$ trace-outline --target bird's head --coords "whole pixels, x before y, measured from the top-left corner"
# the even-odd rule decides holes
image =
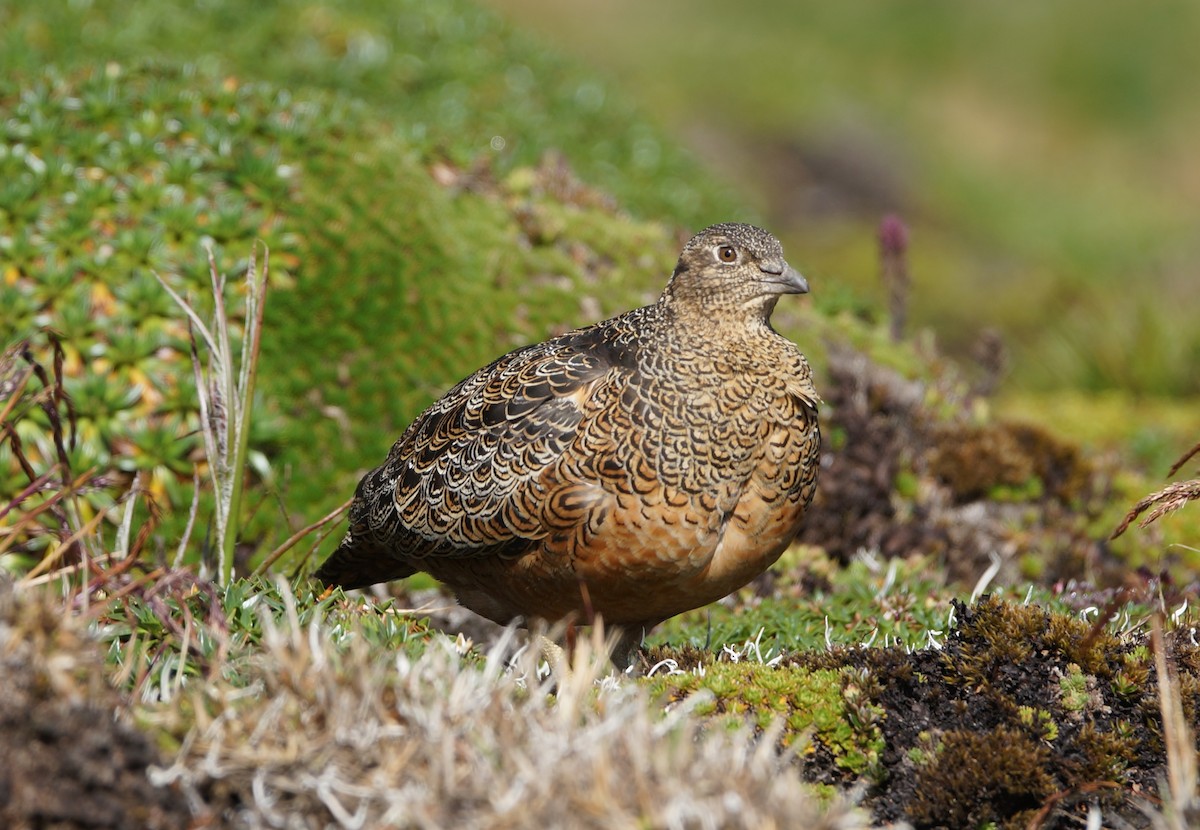
[[[765,230],[746,224],[724,223],[711,226],[696,234],[684,247],[664,295],[665,300],[710,312],[722,309],[744,309],[769,314],[781,294],[806,294],[809,289],[806,279],[785,261],[780,242]]]

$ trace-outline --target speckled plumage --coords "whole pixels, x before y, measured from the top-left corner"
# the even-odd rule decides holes
[[[360,587],[427,571],[453,589],[463,605],[501,623],[518,617],[583,620],[591,612],[631,631],[631,639],[666,618],[713,601],[744,585],[772,564],[794,536],[815,488],[820,442],[815,391],[804,355],[768,325],[779,294],[807,292],[803,278],[784,261],[780,245],[770,234],[748,225],[725,224],[708,227],[686,244],[667,288],[657,303],[507,354],[459,383],[412,423],[393,447],[385,463],[362,479],[352,505],[348,535],[315,576],[329,584]]]

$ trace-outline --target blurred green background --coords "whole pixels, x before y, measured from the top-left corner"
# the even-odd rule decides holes
[[[1200,156],[1195,150],[1200,127],[1199,5],[1181,0],[1147,5],[1130,2],[963,3],[946,0],[918,3],[773,0],[746,5],[707,0],[613,1],[600,4],[551,0],[486,0],[514,20],[605,72],[725,180],[755,203],[810,275],[818,293],[846,285],[865,296],[878,298],[873,231],[883,213],[896,211],[911,225],[915,323],[934,327],[944,347],[965,355],[981,327],[1000,328],[1013,354],[1011,385],[1018,390],[1111,390],[1161,396],[1200,394]]]

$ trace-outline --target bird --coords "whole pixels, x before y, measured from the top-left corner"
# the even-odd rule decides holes
[[[461,605],[500,624],[544,622],[592,623],[598,618],[617,633],[611,661],[625,669],[650,628],[674,616],[709,604],[743,587],[773,564],[797,534],[816,487],[820,453],[819,402],[808,361],[796,345],[775,331],[769,320],[780,296],[808,293],[807,279],[785,261],[780,242],[765,230],[738,222],[708,226],[686,242],[661,297],[648,305],[507,353],[462,380],[412,422],[393,445],[384,463],[361,478],[351,504],[346,537],[314,574],[324,585],[354,589],[426,572],[452,590]]]

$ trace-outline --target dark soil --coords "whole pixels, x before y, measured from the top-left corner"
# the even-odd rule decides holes
[[[16,602],[11,589],[0,580],[0,826],[9,830],[165,830],[192,826],[191,814],[182,794],[175,789],[155,787],[147,776],[147,768],[164,762],[146,736],[117,720],[118,697],[103,681],[103,669],[96,647],[59,627],[62,621],[48,607]]]

